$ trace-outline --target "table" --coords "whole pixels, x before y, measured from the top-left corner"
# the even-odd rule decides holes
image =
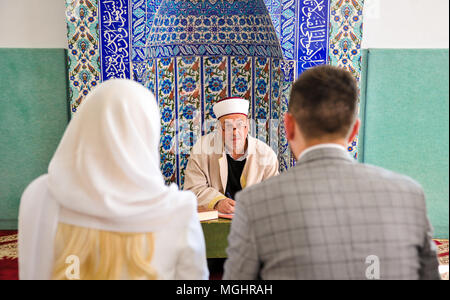
[[[203,221],[201,223],[205,239],[206,246],[207,258],[226,258],[226,250],[228,243],[227,239],[230,231],[231,225],[231,220],[219,218],[215,220]]]

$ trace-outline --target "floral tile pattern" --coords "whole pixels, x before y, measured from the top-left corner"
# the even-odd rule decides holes
[[[187,160],[191,149],[201,135],[201,129],[202,125],[201,116],[201,106],[202,102],[201,95],[201,58],[193,56],[193,57],[177,57],[178,83],[178,126],[179,152],[180,158],[179,165],[180,175],[180,185],[182,186],[184,182],[184,171],[187,164]]]
[[[177,182],[178,184],[178,169],[176,168],[177,164],[178,143],[177,139],[178,107],[176,88],[176,77],[175,68],[176,60],[173,58],[163,58],[155,61],[156,66],[155,70],[157,75],[156,94],[161,114],[161,136],[160,149],[161,159],[164,163],[161,167],[166,183]]]
[[[270,144],[269,136],[267,132],[268,123],[270,118],[270,103],[269,101],[271,89],[271,59],[259,57],[255,59],[254,69],[255,67],[254,82],[254,103],[252,106],[252,111],[254,116],[255,124],[255,129],[254,133],[255,137],[266,143]]]
[[[330,35],[329,63],[346,69],[351,72],[356,79],[360,82],[361,73],[362,51],[361,47],[362,41],[363,17],[363,6],[364,0],[341,1],[332,2],[330,10]],[[356,159],[358,158],[358,137],[356,137],[348,148],[349,153]]]
[[[251,57],[243,56],[238,56],[236,57],[231,57],[231,75],[232,79],[231,84],[231,97],[241,97],[248,100],[251,100],[251,95],[253,86],[252,81],[252,61]]]
[[[101,67],[99,59],[100,55],[98,29],[98,5],[97,0],[88,0],[80,1],[66,0],[66,20],[68,31],[68,68],[70,108],[72,113],[75,113],[82,100],[89,92],[94,87],[100,82],[100,71]]]
[[[216,121],[216,116],[214,115],[213,108],[214,103],[224,98],[229,97],[227,81],[228,79],[228,63],[229,57],[213,56],[208,56],[206,57],[202,57],[203,85],[203,89],[202,93],[204,101],[204,107],[203,130],[205,134],[212,132],[217,126]]]

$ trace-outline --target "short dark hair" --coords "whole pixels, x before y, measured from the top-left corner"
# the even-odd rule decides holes
[[[322,65],[310,69],[302,73],[301,75],[293,85],[291,91],[288,110],[294,117],[306,138],[320,138],[328,136],[339,137],[346,137],[356,117],[359,92],[356,80],[349,71],[328,65]]]

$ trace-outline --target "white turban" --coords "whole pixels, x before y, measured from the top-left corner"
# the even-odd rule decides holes
[[[216,117],[218,119],[223,116],[229,115],[232,114],[242,114],[248,117],[249,105],[249,101],[245,99],[237,97],[233,97],[229,98],[226,98],[221,100],[214,105],[213,110]]]

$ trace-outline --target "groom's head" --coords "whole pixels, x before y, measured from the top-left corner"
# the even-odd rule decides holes
[[[289,108],[285,118],[287,137],[296,156],[309,145],[330,142],[340,142],[346,143],[351,142],[358,132],[360,123],[357,117],[358,98],[359,92],[357,83],[351,73],[343,69],[327,65],[323,65],[305,71],[292,86],[289,103]]]

